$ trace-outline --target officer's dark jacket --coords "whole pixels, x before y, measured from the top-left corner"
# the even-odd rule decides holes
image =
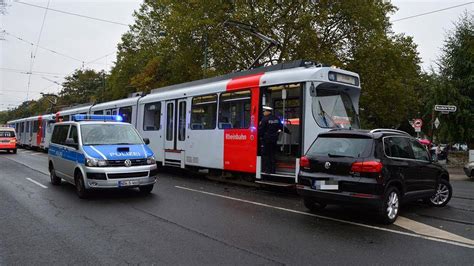
[[[258,130],[259,130],[259,136],[263,142],[277,142],[279,134],[279,131],[283,129],[283,126],[281,122],[277,117],[272,114],[268,116],[264,116],[260,122]]]

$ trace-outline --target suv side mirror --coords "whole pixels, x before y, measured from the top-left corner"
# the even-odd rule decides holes
[[[73,138],[67,138],[65,142],[66,147],[67,146],[74,147],[76,150],[78,147],[78,143],[75,142]]]
[[[146,145],[150,144],[150,139],[148,138],[143,138],[143,140]]]

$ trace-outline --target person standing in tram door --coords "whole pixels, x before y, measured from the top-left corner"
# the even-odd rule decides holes
[[[283,128],[283,126],[281,122],[276,116],[272,114],[272,108],[268,106],[263,106],[263,114],[264,116],[260,122],[258,130],[260,141],[262,147],[263,167],[262,171],[266,173],[275,173],[276,163],[275,158],[275,154],[277,150],[277,142],[279,135]]]

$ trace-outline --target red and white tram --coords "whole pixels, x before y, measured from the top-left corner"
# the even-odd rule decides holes
[[[119,114],[128,122],[132,123],[143,136],[151,140],[150,146],[155,153],[157,161],[162,165],[184,168],[200,168],[245,173],[256,178],[257,182],[274,182],[294,184],[299,170],[299,159],[309,148],[319,133],[335,128],[359,128],[358,109],[359,111],[360,84],[358,74],[340,69],[318,65],[309,61],[300,60],[291,62],[239,72],[217,77],[155,89],[148,95],[92,105],[77,107],[56,113],[56,121],[68,120],[72,114]],[[291,134],[282,133],[278,141],[277,170],[275,174],[261,173],[262,161],[259,148],[258,125],[261,118],[263,105],[273,107],[275,115],[280,118]]]

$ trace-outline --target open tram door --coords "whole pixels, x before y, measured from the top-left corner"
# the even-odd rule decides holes
[[[164,148],[164,156],[163,165],[173,166],[183,168],[185,167],[185,146],[186,136],[187,114],[187,99],[169,100],[165,102],[165,119],[164,123],[165,127]]]
[[[259,150],[257,173],[256,177],[258,182],[263,183],[268,183],[295,184],[297,174],[299,170],[299,159],[301,155],[302,143],[302,124],[303,96],[303,84],[298,83],[264,87],[261,88],[261,106],[268,106],[273,108],[273,113],[282,123],[284,128],[279,135],[275,157],[276,164],[274,173],[267,171],[264,166],[266,158],[263,154],[263,149]],[[260,110],[260,122],[263,117],[263,110]],[[260,145],[262,144],[260,139]]]

